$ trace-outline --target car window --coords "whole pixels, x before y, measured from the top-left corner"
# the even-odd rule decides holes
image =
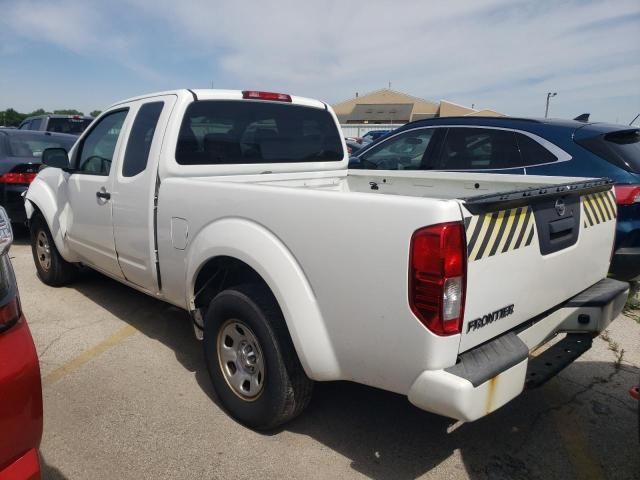
[[[514,132],[495,129],[473,128],[449,128],[442,145],[434,168],[444,170],[500,169],[504,168],[523,167]]]
[[[146,167],[151,146],[157,123],[163,108],[165,102],[153,102],[142,105],[135,118],[128,141],[123,163],[122,171],[123,177],[132,177],[144,171]]]
[[[30,129],[35,130],[40,130],[43,120],[42,118],[36,118],[31,121]]]
[[[52,132],[65,133],[79,135],[92,123],[92,119],[85,119],[81,117],[58,118],[50,118],[47,126],[47,130]]]
[[[334,161],[342,161],[343,153],[340,133],[330,113],[324,109],[281,103],[258,101],[218,101],[196,101],[188,107],[182,122],[176,153],[176,162],[185,165],[280,163]]]
[[[30,120],[28,121],[24,121],[24,122],[20,124],[19,129],[29,130],[32,122]]]
[[[76,171],[86,173],[101,175],[108,175],[110,170],[116,145],[128,110],[118,110],[103,117],[83,140],[78,156]]]
[[[558,160],[558,157],[532,138],[520,133],[515,133],[522,160],[525,166],[530,166],[544,164],[554,162]]]
[[[370,169],[398,170],[403,169],[416,170],[421,168],[424,154],[434,134],[435,129],[424,129],[408,131],[384,141],[362,156],[361,168]]]
[[[636,173],[640,173],[640,130],[634,129],[623,130],[611,132],[604,135],[599,135],[585,139],[577,140],[577,143],[611,163],[628,171]]]
[[[47,135],[43,133],[39,134],[34,132],[29,132],[15,131],[8,135],[8,155],[19,157],[40,157],[45,148],[63,148],[68,151],[73,145],[75,139],[71,137]]]

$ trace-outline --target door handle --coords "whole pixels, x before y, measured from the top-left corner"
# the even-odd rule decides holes
[[[96,197],[100,199],[109,200],[110,200],[111,196],[112,195],[108,192],[101,190],[96,192]]]

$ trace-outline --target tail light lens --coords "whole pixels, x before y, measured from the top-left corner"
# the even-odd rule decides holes
[[[34,180],[38,173],[20,173],[10,172],[0,175],[0,183],[9,184],[30,184]]]
[[[7,330],[15,324],[16,324],[20,316],[20,304],[17,296],[1,307],[0,308],[0,333],[1,333]]]
[[[616,204],[621,205],[629,205],[637,203],[640,203],[640,185],[615,185]]]
[[[460,333],[463,319],[466,284],[466,245],[464,229],[462,223],[456,222],[430,226],[416,231],[411,238],[409,280],[409,303],[414,314],[429,330],[439,335],[450,335]]]
[[[272,92],[256,91],[242,91],[243,99],[249,99],[268,100],[273,101],[292,102],[292,99],[290,95],[286,94]]]

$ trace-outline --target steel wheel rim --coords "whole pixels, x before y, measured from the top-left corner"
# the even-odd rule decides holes
[[[250,328],[242,321],[235,319],[228,319],[220,328],[217,340],[217,354],[220,368],[227,384],[236,395],[246,401],[254,401],[259,398],[264,388],[265,374],[264,356],[257,338]]]
[[[51,266],[51,251],[47,236],[45,232],[41,230],[38,233],[36,240],[36,252],[39,264],[45,270],[49,270]]]

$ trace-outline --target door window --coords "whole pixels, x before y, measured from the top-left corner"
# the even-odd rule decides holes
[[[41,118],[37,118],[33,120],[32,119],[30,129],[35,130],[40,130],[41,128],[42,123],[43,119]]]
[[[442,170],[466,170],[489,169],[519,168],[523,166],[522,160],[514,132],[494,129],[474,128],[449,128],[441,148],[434,168]]]
[[[421,168],[423,157],[436,129],[422,129],[409,131],[396,136],[382,143],[371,151],[362,156],[361,161],[361,168],[368,169],[373,169],[396,170],[405,169],[416,170]]]
[[[83,140],[78,153],[77,158],[76,171],[83,173],[108,176],[110,170],[117,142],[125,119],[128,111],[126,109],[113,112],[105,116],[100,120]]]
[[[144,171],[146,167],[151,146],[158,120],[164,106],[164,102],[153,102],[142,105],[135,118],[128,141],[123,163],[122,171],[123,177],[132,177]]]
[[[549,163],[557,161],[558,157],[548,150],[543,146],[533,139],[525,135],[518,133],[516,133],[517,140],[520,152],[525,166],[531,166]]]

